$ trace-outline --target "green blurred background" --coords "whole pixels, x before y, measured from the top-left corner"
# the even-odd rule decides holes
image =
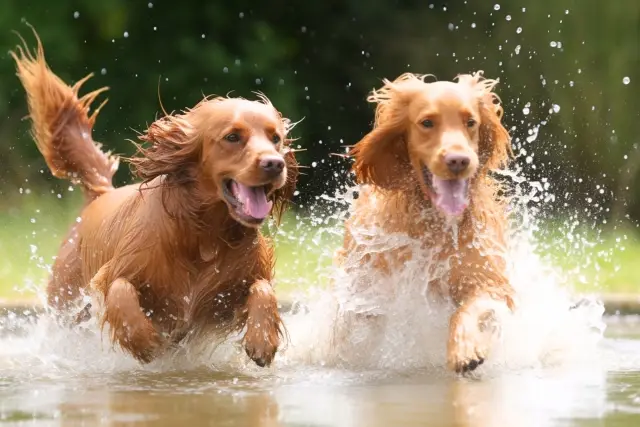
[[[640,194],[638,178],[640,163],[640,1],[559,0],[443,1],[380,0],[304,1],[191,0],[187,2],[116,0],[3,0],[0,15],[0,204],[0,298],[28,298],[42,283],[65,230],[77,215],[78,195],[66,183],[52,178],[29,136],[25,98],[8,51],[20,41],[12,31],[19,31],[33,46],[34,40],[26,22],[35,26],[43,42],[50,66],[70,84],[90,72],[96,73],[84,90],[109,85],[109,102],[100,114],[93,137],[123,156],[133,153],[132,139],[160,114],[158,86],[165,109],[175,111],[190,107],[209,94],[252,96],[252,91],[261,90],[293,121],[304,119],[293,131],[305,151],[298,154],[301,162],[309,167],[300,182],[294,208],[278,235],[278,281],[284,292],[320,282],[340,237],[340,229],[325,225],[337,218],[327,213],[340,204],[317,204],[347,182],[346,162],[330,155],[357,141],[370,127],[374,110],[365,101],[367,93],[385,78],[394,78],[405,71],[433,74],[440,80],[482,68],[488,77],[501,79],[497,90],[505,105],[507,126],[511,131],[517,157],[514,165],[527,180],[520,190],[539,188],[542,192],[528,200],[529,211],[540,221],[534,229],[540,254],[562,269],[564,282],[588,291],[636,292],[638,285]],[[124,163],[116,176],[119,184],[132,180]]]

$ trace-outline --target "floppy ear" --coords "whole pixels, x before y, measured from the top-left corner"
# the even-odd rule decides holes
[[[388,190],[401,188],[406,179],[407,173],[411,171],[407,147],[404,136],[405,126],[399,123],[385,123],[378,126],[369,133],[350,150],[349,155],[355,159],[352,169],[355,173],[357,182],[371,184]]]
[[[295,151],[290,146],[292,140],[287,139],[283,149],[283,153],[287,171],[287,179],[285,185],[281,188],[275,191],[272,196],[273,204],[272,211],[272,215],[275,220],[279,224],[286,209],[294,194],[299,174],[298,162],[295,157]]]
[[[152,144],[147,149],[140,144],[135,144],[137,148],[137,156],[128,159],[134,174],[144,182],[148,182],[161,175],[165,175],[167,184],[182,184],[195,180],[195,173],[201,154],[201,144],[196,141],[198,136],[194,129],[184,115],[168,115],[153,122],[144,134],[139,137],[140,140]]]
[[[512,154],[511,140],[508,132],[501,122],[503,115],[503,110],[497,98],[494,93],[488,93],[481,101],[480,109],[481,115],[479,150],[483,165],[486,170],[495,170],[506,166]]]
[[[355,173],[357,182],[372,184],[385,189],[402,189],[406,181],[407,177],[411,172],[411,167],[406,140],[407,108],[410,100],[415,91],[423,89],[424,85],[424,76],[420,76],[409,73],[405,73],[392,82],[384,79],[384,86],[379,90],[374,90],[368,98],[369,102],[377,103],[374,129],[350,149],[349,155],[355,159],[352,169]]]
[[[479,148],[479,154],[482,170],[486,171],[498,169],[505,166],[509,160],[512,154],[512,150],[510,136],[508,132],[501,122],[503,115],[503,109],[501,105],[500,100],[493,90],[498,83],[497,80],[483,78],[483,71],[479,71],[471,75],[462,75],[458,76],[459,83],[468,85],[477,95],[480,109],[481,118]]]

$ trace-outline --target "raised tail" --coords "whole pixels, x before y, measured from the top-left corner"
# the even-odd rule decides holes
[[[25,41],[21,38],[24,46],[19,46],[11,54],[16,62],[18,76],[26,91],[32,127],[32,135],[51,172],[55,177],[69,179],[72,183],[82,185],[87,200],[91,200],[113,189],[112,178],[118,167],[119,161],[118,157],[101,151],[101,145],[92,139],[91,134],[96,117],[106,100],[89,116],[90,106],[99,94],[109,89],[104,87],[78,98],[79,87],[93,75],[88,75],[70,87],[50,70],[45,60],[43,46],[37,34],[33,29],[37,42],[37,50],[31,54]]]

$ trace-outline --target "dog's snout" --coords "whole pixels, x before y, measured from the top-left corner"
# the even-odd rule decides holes
[[[455,174],[459,174],[467,169],[470,163],[470,157],[466,155],[462,154],[447,154],[444,158],[445,163],[450,171]]]
[[[281,157],[275,156],[265,156],[260,159],[259,166],[264,172],[270,176],[276,176],[280,174],[283,170],[285,166],[285,162]]]

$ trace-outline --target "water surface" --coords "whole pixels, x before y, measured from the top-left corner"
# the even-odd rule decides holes
[[[352,370],[320,367],[286,366],[268,371],[221,371],[211,368],[152,370],[139,368],[134,363],[115,369],[100,365],[103,361],[96,359],[96,365],[79,367],[43,356],[41,346],[37,352],[29,352],[28,343],[33,337],[5,335],[0,342],[4,354],[0,368],[0,425],[59,426],[187,426],[343,426],[347,427],[404,426],[472,426],[476,427],[509,426],[640,426],[640,321],[632,318],[608,319],[607,331],[590,363],[514,370],[494,369],[478,378],[462,379],[437,368],[418,370]]]

